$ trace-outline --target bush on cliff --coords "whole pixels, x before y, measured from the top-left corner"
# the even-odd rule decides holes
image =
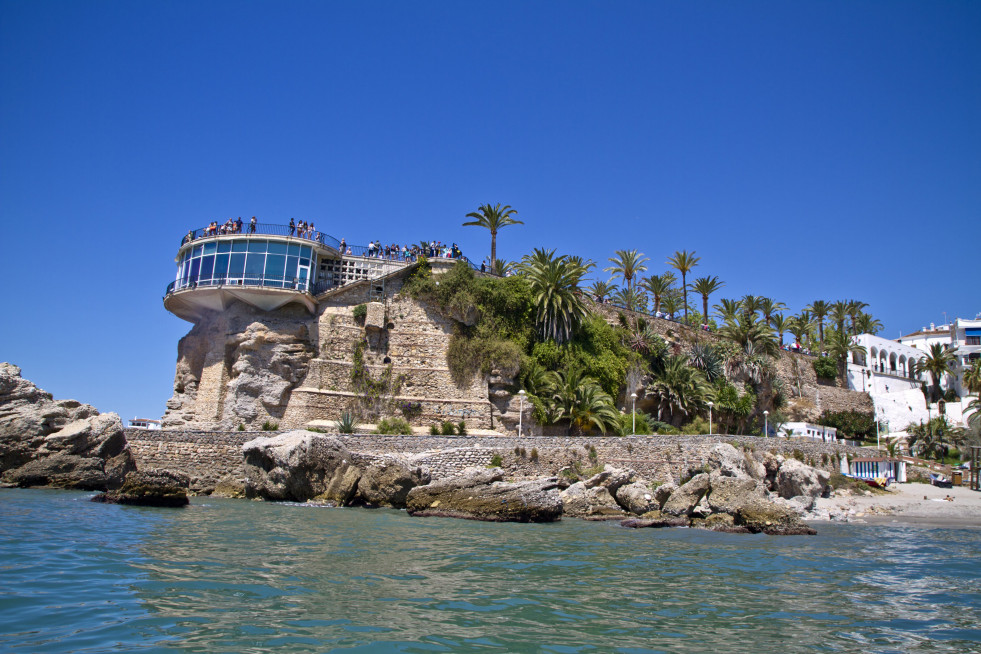
[[[816,423],[823,425],[836,428],[838,432],[839,437],[848,436],[856,438],[865,438],[874,436],[875,430],[875,422],[873,414],[849,410],[850,411],[831,412],[825,411]]]
[[[834,360],[828,357],[819,357],[812,363],[816,376],[820,379],[834,381],[837,377],[838,372],[836,364]]]
[[[392,418],[382,418],[376,425],[375,433],[387,435],[412,435],[412,428],[408,421],[400,417],[394,417]]]

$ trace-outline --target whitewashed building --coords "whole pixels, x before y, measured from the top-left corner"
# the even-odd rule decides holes
[[[782,430],[784,435],[788,438],[806,438],[828,442],[834,442],[837,437],[837,428],[803,422],[788,422],[783,424]]]
[[[852,353],[848,365],[848,377],[849,387],[853,390],[867,392],[871,394],[897,392],[919,388],[924,378],[922,373],[916,371],[916,364],[926,358],[922,350],[903,343],[870,334],[861,334],[853,339],[866,349],[866,353]]]

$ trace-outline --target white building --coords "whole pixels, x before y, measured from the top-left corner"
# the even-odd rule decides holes
[[[837,437],[837,428],[803,422],[788,422],[783,424],[782,432],[789,438],[808,438],[818,440],[825,442],[834,442]]]
[[[853,353],[848,364],[848,377],[849,387],[853,390],[874,393],[889,393],[919,388],[924,379],[922,373],[916,371],[916,364],[926,358],[921,349],[903,343],[869,334],[861,334],[853,339],[866,349],[866,354]]]
[[[950,343],[957,348],[959,368],[956,372],[955,388],[958,395],[962,397],[968,396],[968,391],[963,382],[964,369],[971,367],[976,360],[981,359],[981,313],[972,320],[956,318],[950,328]]]
[[[161,421],[152,419],[140,418],[137,417],[129,421],[129,427],[132,428],[152,430],[157,430],[161,429]]]

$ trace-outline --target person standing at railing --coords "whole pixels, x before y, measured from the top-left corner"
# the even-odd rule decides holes
[[[256,216],[253,216],[250,221],[249,226],[249,232],[250,234],[254,234],[256,230],[256,226],[257,222]]]
[[[242,233],[242,229],[243,223],[241,217],[238,217],[235,224],[235,233]]]
[[[296,225],[294,220],[295,219],[291,217],[289,224],[289,231],[288,235],[290,236],[294,236]]]

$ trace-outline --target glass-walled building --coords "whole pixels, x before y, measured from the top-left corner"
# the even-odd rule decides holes
[[[238,239],[226,237],[197,244],[185,249],[179,257],[177,277],[173,291],[201,286],[232,285],[259,286],[309,291],[312,270],[316,269],[315,253],[310,246],[288,241],[250,237]]]

